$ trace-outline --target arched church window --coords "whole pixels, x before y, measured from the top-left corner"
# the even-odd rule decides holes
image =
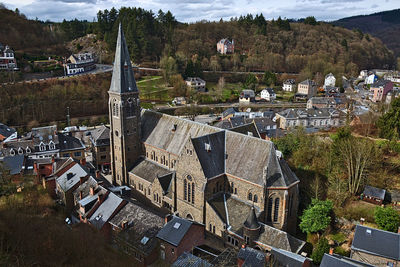
[[[278,198],[275,199],[274,215],[274,222],[277,222],[278,221],[279,209],[279,205],[280,199]]]
[[[256,204],[258,201],[258,197],[255,193],[254,195],[253,200]]]
[[[131,117],[134,116],[135,108],[133,100],[130,97],[127,101],[126,110],[127,117]]]
[[[119,106],[116,99],[114,99],[113,106],[112,105],[112,110],[113,116],[118,117],[119,115]]]
[[[253,200],[252,195],[252,194],[250,191],[248,194],[248,200],[252,201]]]
[[[187,200],[187,181],[185,178],[184,183],[184,200]]]
[[[272,221],[272,213],[273,201],[272,197],[268,199],[268,207],[267,220],[268,222]]]

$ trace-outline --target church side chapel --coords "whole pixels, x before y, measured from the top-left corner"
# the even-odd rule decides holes
[[[305,243],[291,236],[286,232],[295,232],[299,197],[298,185],[299,181],[272,142],[247,135],[140,108],[140,100],[123,31],[120,24],[118,35],[112,79],[109,94],[109,113],[111,128],[111,154],[113,183],[117,185],[127,185],[157,206],[168,210],[175,215],[204,224],[209,233],[218,237],[225,243],[238,248],[244,244],[263,250],[269,250],[271,246],[299,253]]]

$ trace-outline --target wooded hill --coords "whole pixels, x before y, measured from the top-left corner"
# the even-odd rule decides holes
[[[379,38],[386,44],[388,48],[394,50],[395,56],[400,57],[400,9],[395,10],[387,11],[366,15],[356,16],[344,18],[337,21],[333,22],[333,24],[344,27],[350,29],[359,29],[366,33],[368,33]]]

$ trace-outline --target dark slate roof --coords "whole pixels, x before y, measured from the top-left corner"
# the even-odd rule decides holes
[[[122,28],[121,23],[119,26],[114,62],[112,78],[110,87],[110,91],[119,93],[134,92],[138,92],[137,86],[135,81],[134,74],[132,68],[128,49]]]
[[[249,122],[251,123],[243,124],[243,125],[231,128],[228,130],[243,134],[248,135],[250,135],[254,137],[260,138],[260,136],[255,123],[253,122]]]
[[[252,90],[248,89],[245,89],[240,93],[240,97],[247,97],[254,98],[255,96],[255,92]]]
[[[321,262],[320,267],[368,267],[372,267],[375,265],[372,265],[355,260],[347,257],[335,254],[329,255],[331,254],[324,254],[324,255]]]
[[[109,127],[105,126],[106,125],[101,125],[101,126],[95,129],[90,131],[91,139],[92,143],[97,146],[105,145],[109,145],[110,143],[110,131]]]
[[[65,151],[81,149],[85,149],[85,145],[82,142],[82,141],[75,137],[71,136],[70,136],[67,134],[60,134],[62,133],[58,134],[59,146],[59,148],[61,152]]]
[[[294,85],[295,84],[295,80],[293,79],[288,79],[283,83],[285,84],[289,84]]]
[[[77,184],[80,182],[80,178],[88,176],[89,174],[86,168],[85,168],[81,165],[76,163],[75,165],[74,165],[56,179],[56,182],[60,185],[61,191],[62,189],[65,193],[66,192],[72,188]]]
[[[145,159],[141,158],[140,162],[129,172],[144,179],[150,182],[151,183],[157,178],[171,173],[173,171],[171,171],[156,163],[152,161]]]
[[[257,215],[256,215],[254,207],[252,207],[250,211],[249,215],[244,223],[244,225],[246,228],[254,230],[259,228],[260,226],[260,224],[258,222]]]
[[[164,195],[167,195],[170,191],[171,187],[170,189],[172,183],[171,183],[175,175],[175,172],[174,172],[161,176],[159,176],[158,179],[163,191]]]
[[[17,155],[13,156],[9,156],[5,157],[1,160],[0,161],[3,161],[4,167],[7,171],[8,170],[10,175],[14,175],[19,174],[22,172],[24,164],[24,156],[22,155]]]
[[[374,87],[386,86],[388,83],[392,83],[391,81],[387,80],[380,80],[376,81],[372,86],[371,84],[371,88]]]
[[[376,198],[381,199],[383,200],[385,197],[386,190],[370,186],[365,186],[363,193],[366,196],[371,196]]]
[[[52,141],[57,145],[59,141],[58,140],[57,132],[57,128],[56,124],[51,126],[42,127],[36,128],[32,128],[31,136],[35,146],[37,146],[42,142],[45,144],[49,144],[51,140]]]
[[[188,231],[193,224],[197,224],[196,222],[174,216],[167,224],[165,224],[163,228],[158,232],[157,237],[158,238],[167,242],[171,244],[176,247],[179,246],[180,243],[185,236]]]
[[[312,80],[308,79],[306,80],[301,82],[298,84],[313,86],[315,86],[315,82]]]
[[[351,248],[352,250],[361,251],[370,254],[378,256],[395,260],[400,260],[400,234],[395,233],[372,228],[360,225],[357,225],[355,231],[353,242]]]
[[[289,251],[273,247],[272,248],[270,252],[274,261],[279,264],[277,265],[279,266],[302,267],[304,262],[307,260],[311,261],[311,260],[296,253],[290,252]]]
[[[164,224],[164,219],[156,214],[148,210],[139,203],[137,202],[129,202],[110,220],[110,224],[122,230],[119,234],[118,237],[148,255],[158,243],[156,236]],[[123,229],[123,223],[125,223],[127,228]]]
[[[262,224],[261,231],[260,235],[257,241],[264,244],[268,246],[290,251],[294,253],[299,253],[304,246],[306,242],[296,238],[285,232],[268,225]]]
[[[256,267],[265,266],[266,262],[265,255],[260,251],[249,247],[245,247],[240,249],[237,256],[240,259],[244,261],[242,267]]]
[[[193,145],[206,178],[211,178],[225,173],[225,131],[215,133],[211,134],[200,137],[194,138],[192,140]],[[210,149],[206,151],[206,145]]]
[[[1,123],[0,124],[0,135],[5,136],[3,137],[7,138],[17,131],[13,128],[11,128]]]
[[[243,116],[236,116],[234,117],[233,117],[229,119],[232,126],[230,127],[235,127],[240,126],[244,124],[245,124],[245,117]]]
[[[238,109],[233,107],[231,107],[222,112],[222,117],[226,117],[227,116],[236,113],[234,112],[238,112]]]
[[[175,267],[210,267],[213,265],[209,263],[209,262],[198,257],[193,255],[193,254],[186,252],[185,252],[170,266]]]

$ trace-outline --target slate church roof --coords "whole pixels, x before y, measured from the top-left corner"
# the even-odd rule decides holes
[[[131,63],[128,49],[122,28],[121,23],[119,26],[115,57],[112,78],[110,88],[111,92],[121,93],[132,92],[138,92],[137,86],[135,81],[134,74]]]

